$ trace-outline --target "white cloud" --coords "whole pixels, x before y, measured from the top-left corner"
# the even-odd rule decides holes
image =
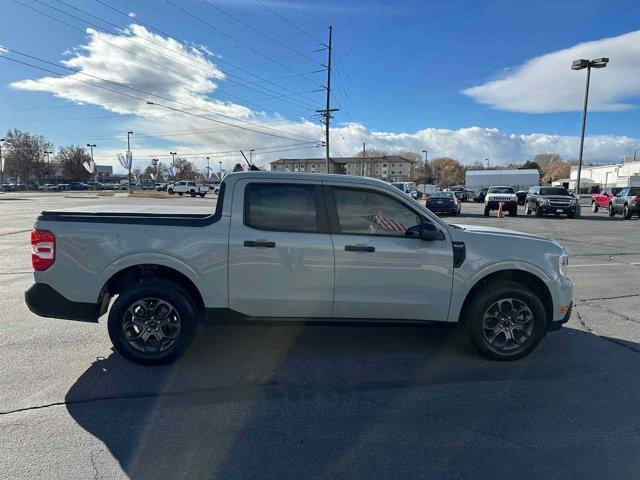
[[[128,16],[131,18],[135,18],[137,15],[137,13],[133,11],[129,11],[131,12],[128,12]]]
[[[466,89],[462,92],[481,103],[500,110],[529,113],[545,113],[581,110],[584,95],[585,71],[571,71],[570,66],[573,60],[583,58],[590,59],[602,57],[610,57],[611,61],[605,69],[593,70],[589,102],[590,111],[617,111],[635,108],[637,104],[633,103],[640,95],[640,30],[622,35],[578,44],[569,48],[546,54],[529,60],[519,67],[512,69],[502,78]]]
[[[116,35],[88,30],[89,38],[87,44],[70,49],[70,55],[62,64],[91,75],[116,82],[169,99],[148,98],[153,101],[219,120],[286,137],[321,140],[321,130],[317,122],[301,119],[288,119],[278,115],[254,111],[246,106],[217,99],[219,84],[224,82],[225,76],[210,57],[211,50],[193,46],[186,47],[174,40],[151,33],[140,25],[133,25]],[[257,163],[263,165],[282,156],[293,157],[299,156],[322,157],[325,150],[311,147],[287,152],[264,153],[261,149],[283,150],[282,145],[292,144],[296,141],[265,135],[252,131],[231,127],[129,98],[77,81],[85,81],[147,99],[143,93],[123,89],[105,81],[75,73],[62,78],[52,76],[15,82],[11,85],[16,89],[49,92],[57,96],[77,103],[97,105],[115,113],[130,114],[121,131],[134,130],[133,143],[135,166],[145,167],[153,156],[168,160],[167,151],[172,150],[182,154],[199,153],[197,162],[200,169],[205,165],[204,157],[210,155],[213,167],[222,159],[224,169],[243,161],[239,149],[256,148]],[[370,147],[382,148],[391,152],[403,148],[421,151],[428,147],[430,157],[451,156],[466,164],[489,157],[494,164],[528,160],[537,153],[555,152],[570,160],[578,155],[578,137],[543,134],[517,135],[490,128],[473,127],[453,130],[427,128],[410,133],[396,133],[370,130],[359,124],[334,125],[331,131],[331,155],[351,155],[360,150],[363,141]],[[633,151],[639,139],[611,136],[593,136],[586,139],[585,160],[614,161]],[[124,149],[107,148],[104,142],[96,151],[97,163],[117,166],[116,153],[123,153]],[[248,122],[252,125],[207,113],[214,112]],[[231,152],[220,157],[213,152]],[[126,54],[122,49],[131,50],[135,55]],[[152,51],[128,40],[148,46]],[[189,108],[171,101],[197,107]]]

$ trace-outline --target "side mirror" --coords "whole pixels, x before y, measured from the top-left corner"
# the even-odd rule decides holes
[[[440,233],[438,229],[434,225],[430,223],[426,223],[421,226],[420,231],[420,239],[424,241],[433,241],[439,239]]]

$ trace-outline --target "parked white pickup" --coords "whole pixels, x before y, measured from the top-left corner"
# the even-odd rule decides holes
[[[198,184],[194,181],[179,181],[167,187],[167,191],[170,195],[177,194],[181,196],[186,193],[193,197],[197,195],[204,197],[209,190],[208,186]]]

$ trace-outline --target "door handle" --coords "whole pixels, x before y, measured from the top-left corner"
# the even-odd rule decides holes
[[[252,241],[254,240],[245,240],[244,242],[244,246],[247,247],[257,247],[274,248],[276,244],[272,241],[260,240]]]
[[[347,245],[344,247],[345,251],[354,251],[371,252],[375,252],[375,247],[366,245]]]

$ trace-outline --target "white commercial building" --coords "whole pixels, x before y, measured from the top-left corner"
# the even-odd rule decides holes
[[[505,169],[503,170],[475,170],[466,172],[465,188],[471,190],[477,190],[494,186],[513,186],[516,190],[527,189],[530,187],[539,185],[540,181],[540,175],[538,169]]]
[[[617,187],[640,186],[640,161],[632,161],[623,163],[598,166],[583,166],[581,172],[581,191],[592,186],[607,187]],[[574,190],[578,174],[578,166],[572,166],[570,174],[570,188]]]

